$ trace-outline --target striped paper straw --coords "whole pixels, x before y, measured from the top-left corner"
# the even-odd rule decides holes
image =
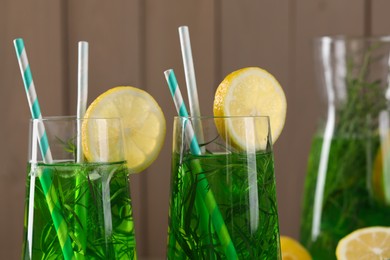
[[[45,195],[46,199],[59,240],[62,249],[63,255],[66,260],[73,258],[73,252],[70,239],[68,235],[67,227],[59,208],[59,201],[53,186],[50,172],[45,172],[38,177]],[[19,38],[14,40],[14,44],[20,69],[24,84],[31,113],[33,119],[42,119],[41,111],[36,93],[31,71],[27,57],[23,39]],[[43,159],[45,163],[52,163],[53,161],[46,133],[42,121],[39,121],[38,128],[39,140],[39,144]]]
[[[200,194],[209,213],[216,231],[226,255],[227,259],[238,259],[235,248],[221,214],[219,210],[213,194],[209,187],[208,181],[204,175],[200,165],[196,165],[196,172],[198,172],[198,178],[197,193]],[[164,72],[175,106],[179,116],[187,117],[188,113],[184,102],[173,70],[171,69]],[[188,136],[188,140],[190,144],[190,149],[191,153],[198,155],[202,154],[199,146],[190,121],[188,120],[185,126],[186,135]]]

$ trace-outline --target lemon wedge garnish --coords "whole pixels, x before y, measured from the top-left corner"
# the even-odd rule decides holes
[[[386,150],[384,155],[381,148],[379,149],[375,158],[373,166],[372,176],[371,180],[372,180],[371,184],[372,194],[375,200],[381,204],[389,204],[390,206],[390,201],[387,200],[385,196],[386,186],[383,184],[385,184],[384,179],[386,171],[384,165],[386,159],[387,158],[383,156],[388,156]]]
[[[132,173],[139,173],[148,167],[157,157],[161,149],[164,142],[166,130],[166,123],[164,115],[158,104],[152,96],[145,91],[134,87],[126,86],[121,86],[110,89],[102,94],[93,101],[86,111],[85,118],[120,118],[123,126],[124,145],[126,153],[124,158],[127,162],[128,167]],[[89,161],[102,161],[101,154],[94,151],[99,150],[95,128],[89,120],[85,120],[82,127],[82,141],[85,158]],[[123,158],[114,158],[121,155],[115,153],[116,147],[109,147],[110,161],[123,160]],[[118,134],[118,129],[110,129],[109,134],[114,140]],[[117,145],[117,142],[110,142],[110,145]]]
[[[369,227],[356,230],[349,234],[339,241],[338,245],[336,249],[336,255],[338,260],[361,259],[379,260],[386,259],[390,259],[390,227],[379,227]]]
[[[281,249],[282,253],[282,260],[310,260],[312,259],[310,254],[309,253],[299,242],[292,238],[287,236],[280,236]]]
[[[268,116],[270,120],[272,142],[274,143],[280,135],[284,126],[285,122],[287,107],[286,97],[282,88],[277,80],[269,73],[265,70],[255,67],[249,67],[235,71],[230,74],[221,82],[216,91],[214,102],[214,116]],[[229,138],[236,147],[241,148],[245,147],[245,127],[234,122],[229,120],[219,120],[216,123],[218,131],[224,138]],[[257,135],[256,139],[261,139],[266,135],[269,130],[266,126],[257,130]],[[259,145],[258,149],[264,148],[266,144],[264,143]],[[224,123],[226,122],[232,122],[234,123]],[[229,137],[224,136],[229,134]]]

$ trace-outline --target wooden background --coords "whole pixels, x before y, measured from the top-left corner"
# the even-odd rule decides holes
[[[151,93],[161,105],[167,120],[167,135],[163,150],[157,161],[146,172],[131,177],[132,195],[134,203],[138,252],[141,259],[164,259],[166,238],[170,174],[170,156],[172,121],[175,111],[163,74],[164,69],[174,68],[180,84],[185,86],[177,28],[181,25],[189,25],[202,113],[209,116],[212,112],[212,102],[215,89],[226,74],[241,67],[259,66],[268,70],[278,78],[286,93],[288,102],[288,112],[285,130],[275,146],[275,158],[281,233],[298,238],[299,233],[301,196],[310,141],[322,110],[321,101],[313,70],[312,39],[317,36],[333,34],[374,35],[390,33],[390,1],[384,0],[208,0],[187,1],[171,0],[121,0],[109,1],[87,0],[60,0],[44,1],[0,0],[0,132],[2,148],[0,152],[0,259],[19,259],[21,252],[27,143],[29,111],[12,41],[16,37],[24,37],[43,115],[64,115],[75,114],[77,86],[77,42],[84,39],[90,43],[89,103],[105,90],[118,85],[134,85]]]

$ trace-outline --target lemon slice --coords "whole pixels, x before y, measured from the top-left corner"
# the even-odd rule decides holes
[[[375,260],[390,259],[390,227],[381,227],[370,227],[359,229],[351,233],[339,241],[338,245],[336,249],[336,255],[338,260],[357,259],[366,259]]]
[[[214,116],[268,116],[270,120],[271,130],[271,135],[273,143],[278,139],[283,129],[285,122],[287,107],[286,97],[282,88],[276,79],[269,73],[265,70],[255,67],[248,67],[233,72],[226,77],[220,84],[215,93],[214,106]],[[245,127],[234,123],[223,123],[229,121],[219,120],[219,123],[216,123],[219,133],[224,137],[227,133],[235,146],[243,148],[246,142],[245,133]],[[257,130],[257,139],[261,139],[269,131],[267,127]],[[260,149],[265,147],[266,143],[262,142],[255,148]]]
[[[287,236],[280,236],[281,249],[282,253],[282,260],[310,260],[312,259],[310,254],[309,253],[299,242],[292,238]]]
[[[124,138],[127,164],[132,173],[139,173],[148,167],[157,157],[162,147],[165,138],[166,128],[166,124],[164,115],[158,104],[152,96],[143,90],[134,87],[126,86],[119,86],[111,89],[103,93],[93,101],[86,111],[85,118],[121,118],[124,134]],[[85,120],[82,127],[82,140],[85,157],[89,161],[102,161],[101,154],[93,151],[99,150],[95,128],[89,120]],[[115,147],[110,147],[110,161],[120,160],[122,158],[116,158]],[[118,135],[116,129],[110,129],[109,135],[113,138]],[[116,141],[109,144],[115,145]]]

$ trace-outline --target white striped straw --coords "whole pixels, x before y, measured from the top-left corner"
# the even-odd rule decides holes
[[[88,42],[80,41],[78,44],[78,84],[77,107],[77,155],[76,157],[77,163],[82,163],[84,160],[82,142],[82,136],[81,132],[83,119],[86,111],[88,95],[88,53],[89,47]],[[76,225],[75,230],[79,235],[79,242],[83,251],[85,252],[87,247],[87,240],[86,235],[83,229],[87,228],[87,203],[88,197],[87,193],[81,194],[81,190],[77,190],[75,193],[75,199],[80,198],[79,201],[75,207],[75,212],[79,219],[79,224],[82,226]],[[83,185],[83,178],[79,175],[76,180],[76,187]]]
[[[78,131],[77,138],[77,162],[83,162],[83,154],[81,138],[81,118],[82,120],[86,111],[88,94],[88,52],[89,48],[88,42],[80,41],[78,44],[78,88],[77,111],[77,133]]]
[[[31,71],[27,57],[23,39],[19,38],[14,40],[14,44],[18,60],[19,65],[25,88],[29,105],[33,119],[39,119],[38,124],[39,144],[43,159],[45,163],[52,163],[53,161],[47,137],[43,123],[41,119],[42,119],[41,111],[36,93]],[[74,257],[70,238],[67,229],[66,223],[61,213],[58,209],[59,200],[54,189],[50,173],[44,172],[39,178],[41,185],[45,195],[46,199],[59,240],[62,249],[63,255],[66,260],[71,259]]]
[[[32,134],[32,144],[31,150],[32,148],[31,157],[31,165],[30,172],[33,173],[36,171],[36,167],[38,160],[38,149],[37,145],[39,138],[37,135],[38,133],[37,125],[34,120],[32,127],[33,127]],[[33,226],[34,220],[34,203],[29,203],[28,212],[27,236],[27,240],[29,251],[29,259],[32,259],[32,254],[33,234],[33,230],[34,230]],[[34,201],[35,197],[35,192],[36,174],[30,174],[29,200],[30,201]]]
[[[190,113],[192,117],[199,117],[201,116],[198,96],[196,79],[191,46],[189,31],[188,26],[182,26],[178,27],[180,42],[183,62],[189,102]],[[204,143],[203,132],[202,126],[199,120],[193,120],[194,127],[196,135],[198,139],[199,143]],[[203,153],[205,151],[201,148]]]

